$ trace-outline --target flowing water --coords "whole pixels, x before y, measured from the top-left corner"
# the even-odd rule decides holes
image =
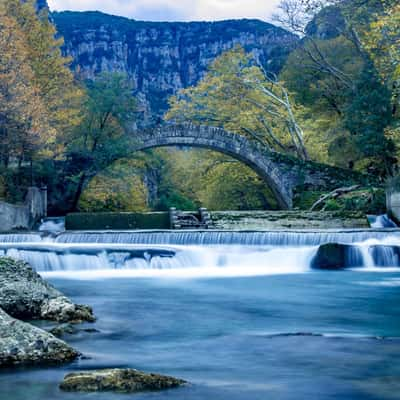
[[[395,229],[353,231],[197,232],[70,232],[47,234],[0,235],[0,254],[27,260],[58,288],[78,302],[92,305],[98,318],[98,322],[85,326],[98,330],[91,333],[83,331],[64,338],[87,357],[78,362],[58,368],[3,371],[0,375],[0,400],[128,399],[233,399],[322,400],[326,399],[371,400],[400,399],[400,385],[400,231]],[[70,371],[105,367],[127,367],[173,375],[188,380],[191,384],[180,389],[159,393],[138,394],[134,396],[113,394],[70,394],[59,392],[58,385],[64,374]],[[310,265],[320,245],[329,242],[350,244],[347,256],[348,270],[333,272],[311,270]]]

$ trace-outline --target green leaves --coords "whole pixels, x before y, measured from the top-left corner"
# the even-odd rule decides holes
[[[180,121],[190,121],[194,123],[222,127],[229,131],[245,136],[277,150],[287,152],[294,152],[299,158],[308,158],[303,141],[303,133],[295,118],[295,108],[291,103],[289,94],[281,82],[274,76],[257,65],[252,55],[246,54],[243,48],[237,46],[232,50],[225,52],[212,63],[206,76],[194,87],[182,90],[178,95],[170,100],[171,107],[165,119]]]

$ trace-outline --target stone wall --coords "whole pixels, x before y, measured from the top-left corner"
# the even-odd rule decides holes
[[[29,230],[33,228],[36,223],[40,221],[40,219],[47,215],[47,189],[41,189],[34,187],[28,188],[28,190],[25,202],[21,205],[15,205],[0,201],[0,231],[5,232],[15,230]]]
[[[328,212],[285,211],[214,211],[210,213],[214,229],[233,230],[266,230],[289,229],[361,229],[369,228],[369,224],[365,215],[358,213]]]
[[[274,193],[279,204],[282,209],[293,209],[293,197],[296,190],[318,190],[329,191],[344,186],[359,184],[367,186],[376,184],[376,178],[352,171],[313,162],[306,162],[293,157],[276,152],[241,135],[228,132],[223,129],[204,126],[198,126],[191,124],[165,124],[152,129],[144,130],[135,134],[134,143],[132,147],[133,152],[157,147],[181,145],[185,146],[206,148],[226,154],[242,162],[251,168],[261,176]]]

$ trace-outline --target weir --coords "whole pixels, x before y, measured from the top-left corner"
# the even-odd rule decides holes
[[[245,246],[254,245],[285,246],[314,246],[326,243],[338,243],[351,244],[357,242],[361,242],[372,239],[379,240],[383,240],[388,237],[400,235],[400,230],[394,229],[392,230],[326,230],[310,231],[306,230],[270,231],[182,231],[143,231],[121,232],[68,232],[57,235],[54,240],[59,243],[118,243],[141,244],[202,245],[241,245]]]
[[[39,272],[58,272],[75,273],[83,271],[101,275],[106,270],[108,274],[142,276],[162,274],[168,271],[178,276],[197,275],[201,276],[234,275],[260,275],[294,273],[303,273],[311,270],[312,262],[321,246],[328,243],[348,244],[343,267],[383,268],[400,266],[400,231],[396,229],[379,230],[275,231],[193,231],[67,232],[50,235],[34,233],[0,235],[0,255],[13,257],[27,261]]]

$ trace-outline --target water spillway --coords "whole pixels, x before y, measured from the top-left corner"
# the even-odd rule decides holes
[[[153,244],[176,245],[229,245],[252,246],[317,246],[326,243],[339,243],[350,244],[374,239],[380,241],[392,236],[400,238],[400,229],[382,230],[376,230],[294,230],[256,231],[217,231],[213,230],[199,231],[192,231],[188,230],[182,231],[142,231],[120,232],[115,231],[99,232],[67,232],[58,234],[54,240],[58,243],[120,243],[153,245]]]
[[[327,243],[338,243],[347,245],[344,267],[380,269],[400,266],[400,231],[396,229],[374,230],[262,231],[125,231],[40,233],[6,234],[0,235],[0,255],[28,261],[38,272],[55,273],[89,273],[103,277],[104,271],[108,271],[107,276],[131,275],[136,276],[164,275],[185,276],[231,276],[300,273],[310,272],[313,259],[321,246]]]

